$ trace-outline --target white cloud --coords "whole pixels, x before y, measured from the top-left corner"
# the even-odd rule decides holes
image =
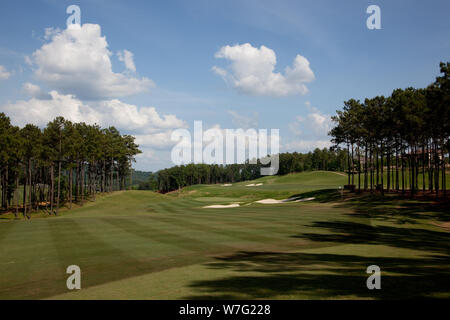
[[[139,168],[143,170],[155,169],[171,165],[168,151],[174,143],[170,139],[172,130],[176,128],[187,128],[187,123],[173,115],[160,115],[154,107],[138,107],[134,105],[125,103],[117,99],[90,102],[89,104],[83,102],[72,95],[61,94],[56,91],[52,91],[48,94],[50,99],[45,100],[34,97],[28,100],[19,101],[1,106],[0,111],[5,112],[12,120],[15,125],[23,126],[29,122],[42,127],[57,116],[61,116],[74,122],[85,122],[89,124],[97,123],[103,127],[114,126],[120,130],[128,133],[132,132],[143,153],[137,157]],[[43,92],[38,86],[28,83],[23,86],[31,95],[39,95]]]
[[[293,151],[302,152],[307,152],[312,151],[317,148],[321,149],[326,148],[330,148],[331,144],[330,140],[300,140],[298,141],[293,141],[286,144],[283,149],[293,152]]]
[[[233,124],[238,128],[242,128],[246,129],[251,128],[256,128],[258,124],[258,113],[254,112],[253,116],[246,116],[237,112],[232,110],[228,110],[227,112],[231,115]]]
[[[0,65],[0,80],[4,80],[8,79],[11,75],[11,73],[7,71],[7,69],[2,65]]]
[[[317,108],[311,106],[310,102],[308,100],[305,104],[307,108],[310,112],[305,116],[296,116],[294,121],[288,124],[290,130],[294,135],[301,136],[327,137],[328,133],[332,127],[332,123],[331,116],[326,114],[321,113]]]
[[[32,58],[31,60],[30,56],[25,56],[24,59],[25,64],[30,65],[28,66],[32,66],[33,65]]]
[[[121,50],[123,51],[119,51],[117,54],[119,61],[120,61],[124,62],[126,69],[132,71],[132,72],[136,72],[136,69],[133,58],[134,57],[133,53],[127,50]]]
[[[166,115],[160,116],[154,107],[138,107],[134,105],[125,103],[117,99],[102,101],[98,103],[91,103],[101,114],[102,116],[101,124],[106,123],[111,124],[120,128],[126,128],[127,130],[131,130],[143,132],[149,132],[155,129],[160,129],[181,128],[185,127],[185,123],[174,115]]]
[[[226,80],[227,72],[227,71],[222,68],[215,66],[213,66],[212,69],[213,72],[222,77]]]
[[[140,107],[122,102],[118,99],[108,100],[86,104],[72,95],[67,95],[61,94],[56,91],[49,92],[50,99],[44,100],[34,97],[29,100],[21,100],[1,106],[0,109],[8,114],[14,123],[22,126],[28,123],[32,123],[39,126],[45,126],[48,122],[58,116],[62,116],[67,119],[74,122],[85,122],[91,124],[96,123],[104,127],[112,126],[129,131],[135,131],[144,134],[151,133],[153,134],[173,128],[178,128],[186,126],[185,122],[181,120],[174,115],[160,115],[154,107]],[[40,88],[28,83],[29,90],[35,92]]]
[[[45,92],[43,92],[39,86],[28,82],[23,84],[22,89],[25,93],[31,97],[39,99],[51,99],[52,97],[51,95]]]
[[[134,135],[138,144],[143,145],[148,147],[159,148],[166,148],[175,144],[176,143],[171,140],[172,129],[167,129],[169,130],[165,130],[157,132],[146,134],[140,134]]]
[[[34,72],[36,77],[63,94],[74,94],[78,99],[96,100],[116,98],[135,94],[145,91],[154,85],[153,81],[147,78],[137,78],[125,73],[116,73],[112,71],[111,56],[105,36],[101,36],[101,27],[96,24],[85,24],[81,26],[73,25],[64,30],[47,29],[45,38],[51,40],[32,54],[32,62],[37,67]],[[131,52],[123,50],[123,59],[128,70],[135,68]]]
[[[286,143],[283,148],[289,151],[294,151],[307,152],[319,148],[321,149],[327,147],[327,148],[331,146],[330,138],[327,136],[332,127],[331,115],[324,114],[314,107],[313,108],[308,100],[305,104],[309,112],[306,116],[296,116],[293,122],[289,123],[288,126],[289,130],[294,134],[296,140]]]
[[[292,67],[286,67],[284,74],[278,72],[274,72],[277,61],[275,52],[271,49],[264,46],[257,48],[248,43],[240,45],[228,46],[222,47],[215,55],[216,58],[222,58],[231,62],[228,71],[222,68],[215,66],[212,68],[213,72],[223,77],[225,81],[230,83],[239,91],[243,93],[253,95],[284,96],[296,94],[306,94],[308,90],[305,84],[314,80],[315,76],[309,65],[309,61],[301,55],[297,55],[294,60]]]
[[[56,91],[51,91],[49,94],[52,99],[44,100],[34,97],[29,100],[21,100],[4,105],[0,109],[6,113],[11,119],[14,124],[22,126],[28,123],[31,123],[40,126],[44,126],[53,119],[58,116],[62,116],[72,121],[77,122],[83,121],[89,123],[98,123],[101,117],[100,114],[71,95],[64,95],[60,94]]]

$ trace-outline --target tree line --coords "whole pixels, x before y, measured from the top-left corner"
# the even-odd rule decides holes
[[[258,164],[251,164],[247,161],[242,164],[219,165],[215,164],[191,164],[176,166],[151,174],[147,182],[139,185],[138,189],[145,189],[156,190],[163,193],[180,189],[186,186],[200,184],[233,183],[261,178],[260,170],[262,166],[258,160]],[[318,170],[337,171],[345,171],[347,164],[347,153],[343,150],[332,150],[325,148],[321,150],[317,148],[314,152],[304,153],[283,153],[279,154],[279,169],[277,175],[306,171]]]
[[[71,210],[73,201],[81,205],[87,199],[95,200],[96,193],[111,192],[115,190],[123,190],[127,184],[132,162],[137,154],[141,153],[134,141],[135,137],[128,135],[122,135],[115,127],[103,128],[97,125],[89,125],[85,123],[73,123],[59,116],[52,121],[43,129],[31,124],[27,124],[22,128],[12,125],[10,119],[4,113],[0,113],[0,162],[1,210],[13,210],[17,218],[20,211],[28,219],[30,213],[41,209],[51,214],[57,214],[60,207],[66,203]]]
[[[446,196],[446,164],[448,160],[450,128],[450,83],[449,79],[450,63],[440,63],[440,74],[434,82],[425,88],[395,89],[389,97],[379,96],[362,101],[351,99],[345,102],[342,110],[338,110],[332,119],[336,125],[330,132],[335,149],[343,147],[347,151],[348,166],[348,187],[356,190],[355,179],[356,174],[358,179],[358,190],[378,190],[382,193],[392,191],[410,192],[412,196],[419,191],[435,192],[438,197],[440,190]]]

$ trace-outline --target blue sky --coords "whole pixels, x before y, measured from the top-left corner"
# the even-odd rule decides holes
[[[202,120],[206,126],[225,128],[248,126],[280,129],[282,150],[308,151],[325,145],[330,116],[348,99],[390,94],[395,87],[424,87],[437,77],[439,61],[450,61],[450,3],[446,1],[154,1],[55,1],[1,1],[0,9],[0,112],[5,112],[17,124],[28,122],[43,125],[45,115],[51,116],[58,112],[70,119],[100,122],[102,126],[115,125],[124,133],[135,134],[144,151],[135,166],[142,170],[156,170],[170,165],[170,131],[178,127],[193,128],[193,120]],[[93,28],[89,52],[109,50],[110,55],[101,74],[89,69],[90,54],[73,56],[75,70],[59,62],[72,57],[64,52],[66,37],[58,42],[53,38],[65,34],[67,14],[66,9],[71,3],[81,7],[81,24],[98,25],[106,42],[105,47],[95,47],[97,29]],[[277,57],[273,72],[283,77],[274,89],[267,80],[267,91],[237,83],[239,72],[256,72],[267,67],[265,56],[252,61],[255,70],[245,70],[247,60],[232,60],[243,51],[261,53],[262,45]],[[366,26],[366,8],[373,3],[381,8],[381,30],[369,30]],[[132,66],[128,68],[119,58],[126,49],[131,55]],[[295,69],[294,61],[298,54],[310,64]],[[107,88],[111,80],[119,89],[117,96]],[[213,71],[214,66],[227,72],[225,78]],[[104,86],[91,83],[92,78],[106,82]],[[287,92],[277,93],[280,86],[288,86]],[[285,71],[288,66],[294,71],[291,78]],[[78,41],[88,32],[83,26]],[[305,86],[308,90],[298,89],[297,85]],[[313,79],[307,75],[310,70],[314,74]],[[60,110],[60,103],[68,107]],[[35,115],[42,112],[42,119]],[[222,50],[227,45],[230,51]],[[241,66],[232,64],[241,61]]]

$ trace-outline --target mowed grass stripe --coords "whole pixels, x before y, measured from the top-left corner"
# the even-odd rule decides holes
[[[193,221],[201,225],[206,229],[213,225],[215,226],[224,227],[228,226],[239,229],[242,232],[246,233],[263,232],[262,234],[266,234],[268,232],[276,234],[288,235],[289,232],[297,232],[298,234],[300,228],[305,227],[304,223],[302,224],[295,224],[285,217],[280,215],[266,219],[256,219],[254,214],[248,215],[235,215],[231,216],[215,215],[191,215],[187,216],[183,215],[177,215],[174,217],[163,215],[155,215],[149,216],[149,218],[156,219],[172,219],[168,222],[175,220],[174,222],[179,221],[188,225]],[[263,236],[259,240],[268,239],[267,237]]]
[[[59,268],[57,253],[54,247],[47,218],[34,221],[28,221],[25,223],[14,223],[14,233],[9,233],[0,244],[0,255],[1,259],[0,264],[0,299],[7,299],[22,298],[22,295],[15,295],[15,293],[22,292],[26,292],[32,288],[33,292],[37,294],[42,291],[47,287],[52,285],[52,280],[55,276],[53,271]],[[22,236],[26,233],[26,237]]]
[[[292,227],[303,227],[305,215],[298,211],[302,209],[300,206],[294,207],[283,206],[267,207],[252,207],[248,207],[221,209],[201,209],[193,208],[183,211],[183,213],[176,216],[182,219],[199,219],[212,221],[208,219],[223,221],[225,223],[236,224],[240,225],[244,222],[249,221],[247,224],[248,226],[252,220],[255,226],[270,225],[288,225]],[[324,210],[329,210],[329,208],[324,208]],[[281,215],[277,212],[283,212]],[[297,220],[300,223],[296,223]]]
[[[137,259],[107,242],[103,241],[78,223],[75,219],[56,219],[51,222],[53,241],[58,252],[59,270],[48,270],[55,274],[55,279],[46,279],[45,283],[37,285],[46,287],[50,290],[43,290],[39,292],[27,293],[20,298],[41,298],[67,292],[66,283],[67,276],[65,272],[67,266],[74,264],[79,265],[82,271],[82,286],[86,288],[92,286],[149,273],[164,270],[168,268],[178,267],[201,262],[205,260],[200,251],[184,250],[171,258],[167,256],[156,258],[150,254],[146,259]],[[89,219],[92,229],[96,219]],[[142,227],[137,227],[138,232],[142,232]],[[171,239],[179,242],[179,237]],[[130,223],[123,223],[129,228]],[[172,248],[166,250],[171,253]],[[193,245],[188,249],[194,249]]]
[[[252,242],[273,242],[285,237],[268,236],[259,232],[262,230],[255,228],[249,228],[244,222],[240,224],[231,224],[223,220],[213,221],[209,219],[203,222],[199,219],[194,222],[193,219],[189,219],[177,217],[170,217],[155,216],[149,217],[152,221],[156,220],[161,222],[165,222],[168,226],[177,226],[179,231],[181,232],[187,228],[195,231],[200,237],[199,231],[202,235],[202,237],[212,237],[213,234],[224,236],[228,238],[228,241],[235,239],[246,240]]]
[[[18,222],[14,222],[1,222],[0,225],[0,253],[2,249],[3,248],[7,246],[3,246],[3,241],[8,233],[10,233],[15,226],[16,226]]]
[[[149,240],[163,243],[175,247],[194,252],[200,251],[198,252],[210,251],[210,244],[206,241],[202,241],[195,237],[194,231],[190,236],[186,236],[186,229],[177,232],[173,231],[168,231],[169,228],[153,226],[149,223],[144,223],[139,223],[133,220],[125,218],[109,218],[104,220],[104,222],[111,224],[127,232]],[[217,251],[231,251],[230,247],[222,245],[216,245]]]

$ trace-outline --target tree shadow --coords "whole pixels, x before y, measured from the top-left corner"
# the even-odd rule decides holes
[[[385,194],[384,196],[379,193],[367,194],[369,193],[352,193],[345,191],[343,194],[335,189],[326,189],[292,195],[291,198],[316,198],[310,202],[323,203],[335,203],[334,208],[346,208],[351,209],[350,215],[353,217],[368,218],[393,222],[397,224],[417,224],[420,220],[431,219],[444,222],[450,220],[450,207],[449,202],[437,202],[428,198],[420,199],[414,199],[395,193]]]
[[[449,233],[409,227],[396,227],[380,225],[376,226],[348,221],[322,221],[313,223],[312,227],[317,228],[326,229],[327,233],[308,233],[292,236],[294,237],[319,242],[331,242],[345,244],[361,244],[382,245],[394,247],[421,250],[449,255],[450,251]]]
[[[360,256],[356,254],[312,253],[292,252],[257,252],[243,251],[228,257],[216,258],[214,262],[207,265],[210,269],[231,270],[237,274],[218,279],[197,281],[189,285],[199,293],[185,298],[194,299],[258,299],[295,298],[318,299],[342,298],[384,299],[450,298],[448,283],[450,283],[450,252],[449,233],[445,231],[436,231],[424,224],[436,221],[447,221],[449,213],[445,207],[426,201],[413,201],[396,197],[358,195],[336,203],[331,207],[349,209],[342,215],[337,215],[343,219],[332,221],[315,221],[310,226],[314,232],[290,236],[316,243],[339,245],[356,244],[369,245],[372,252],[377,253],[377,257]],[[366,285],[367,276],[366,270],[369,265],[378,265],[382,270],[382,290],[369,290]],[[337,201],[342,195],[335,190],[322,190],[300,194],[304,197],[316,197],[314,201],[324,203]],[[394,257],[382,255],[383,251],[377,248],[390,247],[393,253],[398,248],[424,251],[423,255],[416,257]],[[370,224],[371,219],[380,220],[389,220],[388,223]]]
[[[384,196],[374,195],[364,195],[366,196],[357,197],[341,202],[336,205],[337,208],[348,208],[352,209],[351,216],[383,220],[389,220],[401,224],[407,223],[414,224],[421,220],[431,219],[439,221],[450,221],[450,208],[447,202],[435,202],[427,200],[415,200],[407,199],[403,197],[395,195]]]
[[[321,189],[323,190],[318,190],[306,192],[295,194],[290,196],[290,198],[315,198],[314,201],[315,202],[325,203],[330,202],[335,202],[341,200],[342,197],[340,193],[335,189]]]
[[[352,255],[270,252],[240,252],[234,255],[223,258],[217,258],[215,262],[208,264],[211,269],[230,269],[244,274],[213,280],[194,281],[190,286],[200,293],[185,298],[190,299],[275,299],[279,296],[310,299],[348,298],[379,299],[409,299],[444,296],[448,297],[448,284],[450,280],[450,273],[448,269],[450,262],[448,257],[438,256],[432,256],[426,259],[390,258],[378,257],[372,258]],[[366,285],[367,276],[366,269],[369,265],[378,265],[381,269],[381,290],[369,290]]]

